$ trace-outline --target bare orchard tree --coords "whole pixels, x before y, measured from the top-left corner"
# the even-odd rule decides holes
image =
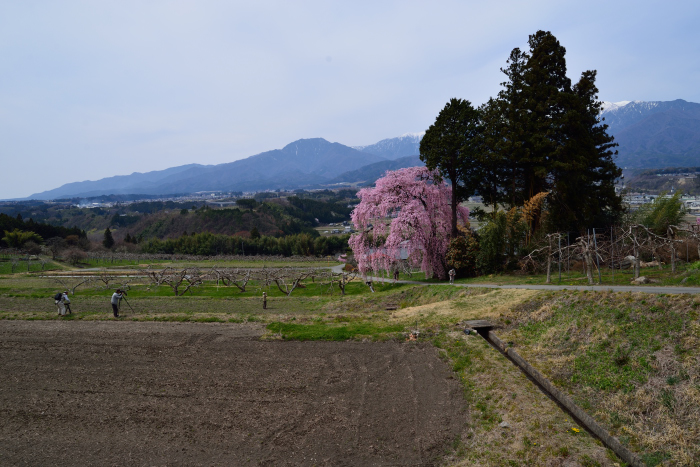
[[[263,266],[263,268],[256,270],[254,274],[254,280],[258,280],[259,288],[261,289],[265,288],[269,288],[274,281],[274,278],[279,275],[278,269],[274,268],[268,268]]]
[[[104,283],[103,288],[109,288],[110,281],[111,282],[112,282],[116,279],[116,275],[112,272],[109,271],[105,269],[102,269],[96,277],[96,281]]]
[[[332,295],[336,285],[337,285],[342,295],[345,295],[347,284],[358,277],[358,273],[357,269],[350,271],[341,271],[340,273],[336,273],[331,270],[327,270],[326,272],[319,272],[317,277],[321,279],[323,283],[328,285],[330,294]]]
[[[317,276],[320,274],[314,269],[305,269],[281,268],[279,269],[271,270],[271,279],[277,286],[279,290],[289,296],[297,287],[304,288],[302,281],[312,276]]]
[[[156,285],[166,284],[173,290],[176,296],[182,296],[193,288],[203,284],[205,277],[198,268],[175,269],[170,266],[161,271],[148,271],[147,273],[152,282]]]
[[[252,276],[251,269],[225,268],[212,267],[209,276],[211,280],[216,280],[217,285],[222,284],[227,287],[234,284],[240,291],[242,293],[246,291],[246,287]]]
[[[145,272],[147,276],[151,281],[151,283],[157,287],[163,284],[166,276],[169,272],[170,268],[166,268],[161,270],[154,270],[150,264]]]
[[[52,260],[56,260],[62,250],[64,250],[67,246],[67,245],[64,239],[60,237],[52,237],[47,239],[45,243],[46,247],[45,247],[52,256]]]
[[[640,258],[643,252],[649,252],[657,261],[645,265],[663,267],[659,253],[666,250],[670,252],[672,271],[675,271],[678,245],[683,241],[681,237],[687,233],[693,235],[693,229],[689,227],[670,226],[666,236],[659,236],[643,225],[635,224],[611,231],[609,236],[599,231],[582,235],[569,245],[562,247],[560,240],[563,236],[559,233],[548,234],[543,240],[540,247],[535,249],[528,255],[520,259],[520,265],[523,270],[544,270],[547,274],[547,283],[551,283],[551,267],[554,262],[561,262],[564,256],[569,257],[579,258],[583,261],[589,285],[594,283],[593,270],[599,270],[600,264],[609,265],[613,270],[621,267],[632,259],[635,279],[639,277],[641,263]]]
[[[64,290],[68,290],[71,295],[75,295],[75,291],[79,286],[84,285],[88,285],[94,281],[94,276],[76,276],[72,277],[62,276],[52,276],[52,280],[60,285]]]

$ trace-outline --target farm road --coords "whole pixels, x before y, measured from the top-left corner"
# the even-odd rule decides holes
[[[460,386],[432,346],[425,344],[338,342],[291,342],[258,340],[265,329],[258,325],[92,321],[0,321],[0,465],[432,465],[469,420]]]
[[[473,284],[465,284],[455,283],[454,287],[479,288],[507,289],[544,290],[558,291],[569,290],[611,292],[626,292],[658,294],[700,294],[700,287],[653,286],[624,286],[602,285],[583,286],[561,285],[537,285],[533,284],[521,285]],[[396,283],[423,285],[431,285],[431,283],[416,281],[400,280]],[[395,282],[391,279],[376,277],[372,277],[372,281],[389,282]],[[448,283],[434,284],[437,285],[448,285]]]

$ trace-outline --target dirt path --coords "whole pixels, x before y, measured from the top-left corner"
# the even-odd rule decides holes
[[[467,422],[466,406],[457,383],[431,346],[393,343],[269,342],[257,340],[263,329],[252,325],[116,322],[0,321],[0,465],[365,465],[429,465],[434,463]]]
[[[577,290],[582,291],[627,292],[638,292],[654,294],[700,294],[700,287],[670,286],[632,286],[610,285],[558,285],[512,284],[474,283],[467,284],[459,283],[455,283],[453,287],[476,288],[509,289],[540,290],[547,291]],[[440,283],[430,283],[418,281],[402,280],[394,281],[394,280],[381,277],[370,277],[374,282],[386,282],[419,285],[450,285],[446,282]]]

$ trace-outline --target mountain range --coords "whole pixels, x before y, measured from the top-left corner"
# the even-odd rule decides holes
[[[229,163],[214,165],[191,164],[158,171],[111,177],[99,180],[68,183],[58,188],[35,194],[28,198],[43,200],[69,198],[84,198],[112,194],[127,194],[162,195],[208,191],[257,191],[276,189],[314,188],[342,183],[375,182],[385,171],[422,164],[417,156],[421,133],[381,141],[373,145],[361,147],[361,150],[337,143],[331,143],[322,138],[302,139],[291,143],[281,149],[272,150]]]
[[[162,170],[66,184],[58,188],[34,194],[28,198],[41,200],[119,194],[163,195],[204,191],[260,191],[274,189],[321,188],[350,183],[357,184],[372,183],[386,171],[423,164],[418,157],[420,143],[423,133],[409,133],[396,138],[385,139],[372,145],[352,147],[327,141],[322,138],[302,139],[291,143],[281,149],[272,150],[229,163],[214,165],[191,164]],[[616,103],[604,102],[601,116],[619,145],[617,163],[620,167],[632,169],[636,168],[689,167],[700,166],[700,104],[679,100],[663,102],[625,101]]]
[[[637,168],[691,167],[700,166],[700,104],[679,100],[671,101],[654,101],[650,102],[638,101],[626,101],[615,103],[605,102],[601,116],[609,127],[608,132],[615,137],[615,142],[619,143],[617,165],[628,169]]]

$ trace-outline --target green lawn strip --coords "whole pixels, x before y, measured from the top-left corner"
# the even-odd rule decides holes
[[[169,267],[181,268],[192,267],[209,268],[215,266],[219,267],[240,268],[280,268],[284,267],[301,268],[313,268],[332,267],[343,263],[310,257],[308,261],[294,261],[274,260],[264,259],[264,256],[257,260],[254,256],[249,260],[224,260],[213,257],[209,260],[172,260],[134,259],[94,259],[81,261],[79,265],[82,268],[114,268],[133,267],[137,266],[144,268],[150,265],[155,269]]]
[[[307,280],[301,286],[294,289],[288,297],[274,283],[265,287],[257,281],[249,281],[244,292],[234,285],[224,286],[208,280],[202,285],[193,288],[176,298],[197,297],[220,298],[261,298],[263,290],[271,298],[314,297],[326,297],[339,298],[343,297],[337,283],[332,287],[320,278],[315,278],[315,281]],[[175,291],[167,285],[155,286],[149,283],[146,278],[118,278],[107,284],[96,281],[76,288],[76,296],[101,296],[110,295],[125,282],[129,282],[130,288],[127,297],[175,297]],[[65,289],[57,279],[16,275],[4,276],[5,280],[0,281],[0,295],[34,298],[52,295],[59,289]],[[362,281],[354,281],[346,285],[345,296],[354,296],[372,293]],[[404,284],[391,284],[377,283],[374,288],[377,293],[399,290],[408,286]],[[82,278],[65,278],[61,280],[69,286],[80,282]],[[177,289],[181,295],[186,289],[186,282]]]
[[[286,340],[291,340],[308,341],[312,340],[335,341],[342,341],[361,338],[370,338],[374,340],[383,340],[400,337],[404,330],[404,325],[388,325],[380,323],[355,323],[339,324],[323,322],[311,324],[302,324],[278,322],[274,322],[267,325],[267,330],[274,334],[281,334],[282,338]]]
[[[645,276],[655,282],[647,285],[700,286],[700,263],[678,263],[676,273],[671,272],[671,265],[665,265],[661,270],[656,267],[642,269],[640,275]],[[468,278],[458,278],[454,281],[459,284],[487,284],[510,285],[546,285],[546,274],[501,273]],[[602,267],[600,277],[602,285],[629,285],[634,278],[633,269],[615,270],[614,277],[611,269]],[[559,277],[558,268],[553,268],[550,285],[588,285],[587,275],[580,271],[570,271],[562,270],[561,281]],[[426,279],[424,273],[419,271],[410,274],[400,273],[400,280],[406,280],[422,282],[429,284],[445,284],[447,280],[439,280],[434,278]],[[594,283],[598,285],[599,279],[597,269],[593,275]]]
[[[63,268],[54,262],[46,263],[43,267],[39,261],[29,261],[29,271],[26,260],[20,260],[14,267],[14,272],[12,271],[13,267],[11,261],[0,261],[0,275],[31,273],[39,273],[45,271],[60,270]]]

